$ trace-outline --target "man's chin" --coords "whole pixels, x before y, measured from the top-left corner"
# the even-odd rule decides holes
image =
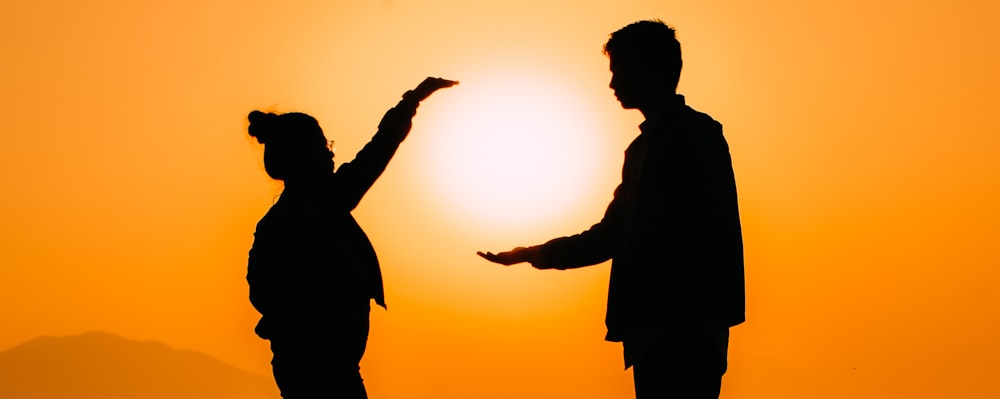
[[[623,108],[627,109],[632,108],[631,103],[627,98],[623,99],[621,95],[617,92],[614,93],[616,99],[621,105]]]
[[[618,99],[618,101],[621,105],[623,109],[633,109],[637,108],[634,104]]]

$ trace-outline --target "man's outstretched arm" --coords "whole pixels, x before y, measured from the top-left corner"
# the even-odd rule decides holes
[[[478,255],[492,262],[507,266],[519,263],[528,263],[538,269],[570,269],[599,264],[612,258],[618,242],[614,226],[618,223],[614,210],[616,204],[613,200],[603,220],[582,233],[553,239],[543,244],[529,247],[518,247],[508,251],[496,253],[479,251]]]

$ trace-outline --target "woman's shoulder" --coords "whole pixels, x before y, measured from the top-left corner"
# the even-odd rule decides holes
[[[274,204],[256,224],[256,230],[258,234],[262,232],[277,230],[281,229],[288,224],[288,221],[291,215],[289,214],[291,209],[280,200]]]

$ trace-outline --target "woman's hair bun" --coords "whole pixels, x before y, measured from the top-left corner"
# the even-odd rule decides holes
[[[249,135],[255,138],[260,144],[266,144],[273,136],[275,129],[275,122],[277,118],[277,114],[267,113],[255,110],[248,115],[248,119],[250,123],[248,130]]]

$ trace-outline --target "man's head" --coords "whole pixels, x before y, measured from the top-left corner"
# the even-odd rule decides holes
[[[630,24],[612,34],[604,47],[604,53],[609,57],[612,76],[610,85],[624,108],[642,108],[668,96],[675,95],[682,65],[680,45],[676,38],[674,30],[659,20],[645,20]]]

